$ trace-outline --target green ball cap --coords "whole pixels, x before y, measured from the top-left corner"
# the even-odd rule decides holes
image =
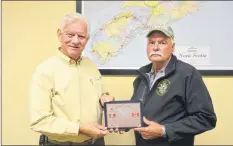
[[[159,25],[161,26],[157,26],[150,31],[147,35],[146,37],[150,37],[152,34],[158,31],[159,31],[165,34],[166,36],[171,38],[174,39],[174,35],[173,31],[171,27],[166,25]]]

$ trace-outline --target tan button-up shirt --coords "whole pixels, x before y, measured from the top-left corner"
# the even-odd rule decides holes
[[[38,66],[33,76],[30,88],[30,105],[31,129],[37,132],[47,135],[49,139],[58,141],[59,142],[69,141],[70,142],[81,142],[85,140],[90,139],[90,137],[79,133],[79,124],[96,123],[101,124],[102,116],[102,111],[101,107],[99,103],[99,99],[102,93],[104,93],[101,76],[95,64],[85,57],[83,57],[79,60],[77,62],[71,59],[59,51],[58,50],[58,55],[54,56],[43,62]]]

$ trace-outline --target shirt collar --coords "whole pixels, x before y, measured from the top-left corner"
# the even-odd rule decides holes
[[[82,60],[82,56],[80,56],[80,58],[76,61],[73,59],[72,59],[66,55],[62,52],[61,53],[60,47],[58,51],[58,56],[62,58],[62,60],[63,60],[69,64],[71,65],[75,65],[80,64],[81,60]]]
[[[165,70],[167,66],[171,59],[172,58],[170,58],[165,66],[158,71],[160,73],[165,73]],[[150,71],[149,74],[155,74],[155,71],[153,67],[153,63]]]

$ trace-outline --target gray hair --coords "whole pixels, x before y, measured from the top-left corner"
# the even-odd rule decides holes
[[[87,28],[88,38],[90,35],[90,25],[88,21],[82,14],[78,13],[72,13],[74,14],[69,14],[65,15],[61,21],[60,27],[61,31],[63,31],[65,26],[69,23],[79,21],[84,22],[86,24]]]
[[[175,43],[175,40],[172,38],[170,38],[171,40],[172,45],[176,44]]]

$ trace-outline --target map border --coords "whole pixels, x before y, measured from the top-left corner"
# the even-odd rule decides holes
[[[108,68],[110,69],[99,69],[101,74],[104,75],[138,75],[138,73],[136,69],[112,69]],[[222,70],[214,69],[216,70],[210,69],[212,70],[206,69],[204,70],[199,70],[202,75],[205,76],[233,76],[233,70],[228,70],[220,69]],[[82,15],[83,7],[83,0],[76,0],[76,12],[81,13]]]

